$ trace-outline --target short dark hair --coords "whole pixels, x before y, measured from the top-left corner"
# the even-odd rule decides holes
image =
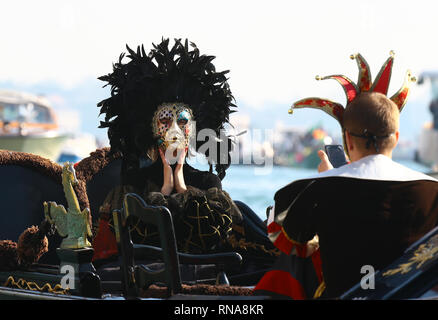
[[[382,151],[394,148],[396,142],[394,136],[390,135],[397,131],[399,126],[399,110],[396,104],[384,95],[376,92],[363,92],[347,106],[343,115],[343,129],[356,136],[367,135],[372,135],[379,137],[376,141],[377,149]],[[363,144],[359,142],[359,146],[366,148],[367,140],[362,138]]]

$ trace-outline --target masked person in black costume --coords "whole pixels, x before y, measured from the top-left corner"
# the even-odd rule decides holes
[[[245,205],[238,206],[222,188],[221,182],[230,163],[231,139],[223,135],[224,124],[228,123],[234,99],[227,82],[226,71],[217,73],[212,62],[213,56],[202,55],[194,44],[177,40],[169,49],[169,40],[164,40],[147,54],[141,46],[135,52],[128,47],[130,61],[123,64],[124,53],[113,67],[113,72],[100,78],[111,86],[111,96],[98,104],[105,118],[100,127],[107,128],[112,154],[118,153],[122,156],[121,184],[110,192],[100,210],[99,230],[94,240],[95,260],[108,258],[117,254],[114,238],[107,230],[112,230],[111,211],[121,208],[123,196],[127,193],[135,193],[143,197],[147,204],[165,206],[170,210],[174,224],[178,250],[187,253],[208,253],[234,251],[241,253],[245,261],[251,263],[254,257],[263,262],[255,268],[262,268],[272,262],[278,251],[267,238],[266,225]],[[159,244],[158,234],[153,227],[140,222],[130,230],[134,243]],[[210,171],[206,172],[195,169],[186,162],[186,157],[198,152],[205,155],[210,165]],[[208,141],[196,139],[200,131],[208,134]],[[205,149],[205,142],[210,147]]]

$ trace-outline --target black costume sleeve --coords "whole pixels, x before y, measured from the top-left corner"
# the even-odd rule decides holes
[[[222,189],[221,181],[218,176],[212,173],[198,170],[188,165],[184,165],[184,176],[186,184],[192,186],[201,190],[207,190],[211,188],[215,188]]]
[[[316,213],[318,209],[318,203],[313,199],[317,188],[317,185],[313,180],[305,184],[298,184],[297,186],[293,186],[295,190],[290,190],[290,198],[277,197],[275,206],[283,207],[287,213],[282,224],[284,231],[291,240],[303,244],[310,240],[315,236],[316,232],[314,222],[316,217]],[[289,203],[289,207],[285,208],[285,203]]]

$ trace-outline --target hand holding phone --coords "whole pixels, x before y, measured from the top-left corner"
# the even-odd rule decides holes
[[[330,161],[334,168],[337,168],[344,165],[348,163],[345,154],[343,147],[340,145],[325,145],[325,151]]]

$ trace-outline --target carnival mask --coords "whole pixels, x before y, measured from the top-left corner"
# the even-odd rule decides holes
[[[181,103],[165,103],[167,104],[160,105],[154,115],[153,120],[153,129],[154,135],[158,137],[158,146],[164,150],[171,149],[184,149],[188,148],[192,130],[193,118],[191,109],[188,106]]]

